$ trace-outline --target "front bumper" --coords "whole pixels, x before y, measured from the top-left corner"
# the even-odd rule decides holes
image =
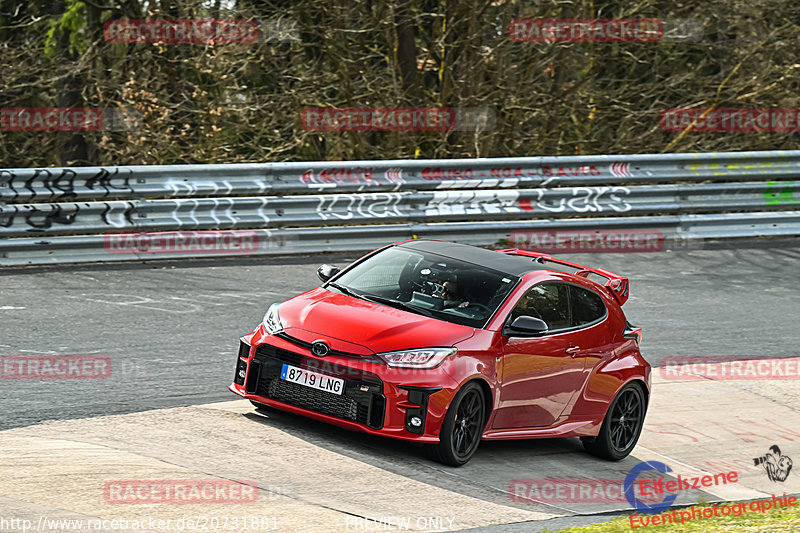
[[[320,358],[315,356],[300,343],[292,342],[277,336],[263,336],[260,344],[249,345],[246,337],[241,340],[234,379],[229,390],[244,398],[276,408],[359,431],[401,439],[429,443],[437,442],[441,423],[458,385],[441,369],[415,370],[393,368],[366,358],[337,356]],[[338,395],[282,380],[280,376],[283,363],[345,380],[343,393]]]

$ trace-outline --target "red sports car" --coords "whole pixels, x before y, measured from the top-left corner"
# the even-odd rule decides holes
[[[638,351],[642,331],[628,323],[621,307],[629,297],[629,279],[602,269],[591,268],[532,252],[513,249],[492,251],[467,245],[429,240],[415,240],[389,245],[366,255],[343,270],[325,264],[317,271],[324,284],[270,308],[255,331],[241,339],[231,391],[261,407],[273,407],[364,432],[422,443],[435,460],[458,467],[471,459],[481,440],[580,437],[588,452],[614,461],[630,454],[640,435],[648,403],[651,367]]]

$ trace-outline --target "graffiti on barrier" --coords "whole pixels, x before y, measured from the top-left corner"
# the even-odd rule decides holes
[[[795,199],[793,195],[795,191],[795,181],[783,182],[771,181],[767,183],[767,189],[763,194],[766,205],[778,205],[782,203],[791,204],[795,204],[799,202]]]
[[[692,163],[685,166],[697,176],[705,176],[709,175],[718,176],[725,176],[745,174],[750,176],[757,175],[769,175],[788,174],[795,175],[800,173],[796,163],[788,161],[778,161],[774,162],[766,161],[743,161],[734,163]],[[685,165],[678,165],[678,168],[683,168]]]
[[[25,222],[31,227],[31,231],[40,230],[45,230],[51,228],[53,224],[65,225],[69,225],[73,224],[78,213],[79,209],[77,204],[46,204],[42,205],[27,205],[22,207],[25,209],[24,216]]]
[[[339,185],[360,185],[375,186],[380,185],[380,181],[376,177],[373,167],[337,168],[326,168],[316,173],[312,170],[308,170],[300,175],[300,181],[310,187],[324,188],[325,187],[335,187]]]
[[[103,211],[100,216],[103,223],[117,228],[123,228],[127,226],[132,227],[135,223],[132,218],[136,207],[133,202],[105,202]]]
[[[187,196],[202,195],[227,194],[232,194],[234,188],[228,180],[190,180],[171,178],[164,182],[163,189],[171,192],[173,196],[178,196],[182,194]],[[261,190],[265,190],[270,186],[262,180],[254,180],[255,184],[259,185]]]
[[[405,195],[398,193],[374,193],[372,194],[341,194],[320,196],[317,208],[317,213],[324,221],[333,218],[340,220],[347,220],[357,216],[369,218],[401,217],[405,215],[399,209],[398,204]]]
[[[438,191],[433,193],[433,197],[429,199],[423,207],[425,216],[470,215],[513,213],[519,213],[523,212],[518,204],[519,196],[519,191],[513,190],[462,191],[456,190],[452,191]]]
[[[21,198],[28,200],[57,199],[64,200],[77,198],[76,186],[92,190],[95,197],[106,197],[110,195],[134,192],[129,183],[131,170],[125,168],[121,173],[119,168],[106,169],[102,167],[92,174],[86,175],[69,168],[60,169],[31,169],[18,174],[11,170],[4,169],[0,171],[0,198],[8,202],[14,202]]]
[[[558,190],[550,189],[534,189],[531,193],[532,198],[520,199],[519,206],[526,211],[544,211],[552,213],[571,212],[579,213],[594,212],[602,212],[607,209],[617,212],[631,211],[632,207],[624,198],[630,195],[630,189],[622,186],[601,187],[579,187]],[[565,198],[565,193],[570,197]]]
[[[520,167],[513,167],[467,168],[455,168],[427,167],[422,170],[421,176],[423,180],[432,181],[470,180],[492,178],[496,179],[501,178],[553,178],[566,177],[597,176],[601,175],[601,171],[595,165],[565,166],[553,166],[546,165],[526,168]]]
[[[591,177],[605,175],[612,177],[632,177],[629,163],[611,163],[607,169],[602,170],[594,165],[553,166],[549,165],[522,167],[503,166],[474,168],[470,167],[453,168],[441,167],[426,167],[420,170],[404,171],[394,167],[380,173],[373,167],[329,168],[316,172],[310,169],[301,174],[299,181],[311,188],[334,188],[347,185],[371,186],[400,185],[408,182],[403,172],[407,172],[409,178],[436,184],[436,188],[460,187],[459,183],[469,182],[470,186],[483,187],[513,187],[519,185],[521,181],[531,181],[537,185],[545,186],[565,178]]]
[[[0,228],[12,228],[18,220],[22,220],[25,226],[25,230],[31,232],[40,232],[51,228],[54,224],[61,225],[70,225],[74,223],[79,209],[78,204],[47,204],[37,205],[14,205],[0,206]]]
[[[5,228],[34,233],[41,232],[62,226],[70,226],[74,224],[81,213],[88,217],[97,216],[102,224],[119,228],[134,225],[132,218],[135,207],[134,202],[106,202],[91,204],[85,203],[32,204],[0,206],[0,228]]]
[[[338,186],[355,185],[362,187],[373,187],[385,185],[393,185],[396,190],[406,182],[403,175],[403,169],[397,167],[388,169],[379,174],[373,167],[355,167],[353,168],[326,168],[316,173],[312,170],[308,170],[300,175],[300,182],[311,188],[334,188]]]

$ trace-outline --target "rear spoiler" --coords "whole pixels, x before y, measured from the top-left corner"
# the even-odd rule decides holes
[[[560,259],[554,259],[548,254],[513,248],[513,249],[496,250],[499,252],[512,255],[532,257],[534,261],[544,264],[546,262],[558,264],[576,269],[577,271],[572,274],[586,278],[592,274],[605,278],[606,281],[602,284],[611,294],[621,306],[628,300],[629,294],[629,279],[604,269],[598,268],[592,268],[572,262]]]

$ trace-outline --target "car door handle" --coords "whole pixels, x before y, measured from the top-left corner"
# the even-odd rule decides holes
[[[579,352],[580,348],[579,346],[574,346],[566,348],[565,352],[573,357]]]

